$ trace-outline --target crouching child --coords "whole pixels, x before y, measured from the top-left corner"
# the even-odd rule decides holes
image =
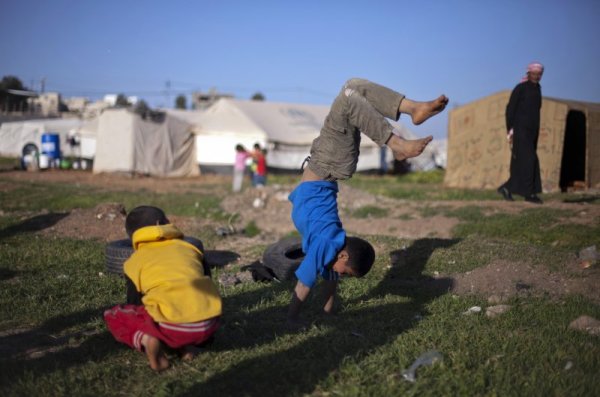
[[[203,268],[203,253],[198,248],[184,240],[182,232],[171,224],[161,209],[149,206],[141,206],[134,209],[128,214],[125,222],[126,230],[133,243],[134,252],[124,264],[124,271],[127,287],[127,304],[114,306],[104,312],[104,318],[108,328],[117,341],[121,342],[145,354],[152,369],[158,371],[168,368],[170,364],[165,352],[165,347],[173,349],[179,353],[184,360],[190,360],[195,356],[198,346],[210,340],[219,326],[222,309],[221,298],[216,287]]]

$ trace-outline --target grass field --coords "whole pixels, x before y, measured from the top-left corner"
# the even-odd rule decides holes
[[[547,296],[517,296],[508,301],[512,310],[496,318],[462,314],[471,306],[489,307],[485,297],[457,295],[419,285],[436,275],[472,271],[498,259],[536,264],[560,274],[571,255],[593,244],[600,248],[600,224],[571,223],[571,210],[544,206],[511,213],[483,215],[480,207],[468,204],[499,200],[495,192],[446,189],[441,186],[442,172],[387,178],[384,186],[377,177],[356,177],[350,183],[353,187],[403,200],[431,201],[464,200],[467,204],[459,208],[441,205],[436,211],[460,220],[451,238],[400,239],[388,236],[362,235],[386,252],[402,250],[408,266],[392,266],[389,256],[379,255],[372,271],[363,279],[344,279],[341,285],[339,313],[330,318],[319,315],[319,294],[312,294],[303,313],[311,325],[306,332],[292,333],[285,325],[285,313],[293,283],[245,283],[220,289],[224,302],[224,322],[212,345],[190,364],[172,357],[172,368],[158,375],[150,370],[143,355],[115,342],[102,321],[103,310],[124,300],[124,280],[104,271],[104,243],[97,240],[43,237],[38,230],[25,228],[27,220],[39,214],[90,208],[102,202],[123,202],[128,209],[140,202],[162,206],[169,214],[207,218],[220,221],[230,216],[219,207],[219,191],[156,194],[148,191],[107,191],[93,187],[68,184],[28,183],[0,177],[0,387],[1,396],[172,396],[187,395],[238,396],[405,396],[600,396],[600,337],[567,328],[570,322],[582,314],[600,318],[600,305],[580,295],[566,295],[558,299]],[[444,358],[433,365],[419,368],[415,384],[405,381],[401,374],[419,355],[436,349]],[[576,202],[584,197],[589,206],[598,207],[600,196],[545,195],[547,201]],[[351,215],[358,217],[386,217],[386,211],[373,205]],[[214,269],[213,278],[236,269]],[[215,236],[202,236],[208,249]],[[289,183],[285,177],[274,178],[277,183]],[[252,247],[258,254],[266,247]],[[253,224],[252,233],[260,233]]]

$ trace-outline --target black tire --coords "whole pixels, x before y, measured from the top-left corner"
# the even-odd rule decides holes
[[[123,275],[123,263],[130,257],[134,250],[130,239],[123,239],[121,240],[116,240],[108,243],[105,249],[106,269],[107,272]],[[202,252],[204,253],[203,243],[198,239],[187,236],[183,239],[196,247]],[[211,276],[210,268],[204,260],[204,271],[206,275]]]
[[[287,280],[294,280],[296,278],[294,273],[304,258],[304,254],[302,251],[302,241],[301,237],[290,237],[282,239],[278,242],[271,245],[266,249],[263,255],[263,262],[264,266],[272,270],[275,275],[280,281]]]
[[[128,239],[123,239],[110,242],[105,248],[106,271],[110,273],[123,274],[123,263],[130,257],[133,252],[132,242]]]

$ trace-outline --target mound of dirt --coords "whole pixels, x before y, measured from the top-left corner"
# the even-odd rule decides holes
[[[493,262],[486,266],[475,269],[469,272],[450,275],[454,282],[452,292],[459,294],[474,294],[488,298],[491,303],[500,303],[516,296],[548,296],[555,298],[570,294],[580,294],[600,304],[600,291],[597,286],[600,285],[600,268],[581,269],[579,262],[575,257],[568,265],[564,272],[552,272],[541,266],[536,266],[523,262],[518,263],[503,261]]]
[[[340,191],[338,197],[338,206],[341,220],[346,230],[351,234],[375,234],[406,238],[415,238],[432,237],[447,238],[451,237],[451,230],[459,221],[455,218],[451,218],[440,215],[425,218],[420,216],[415,203],[405,202],[371,194],[340,183]],[[284,235],[296,229],[291,220],[291,204],[287,198],[295,186],[270,185],[260,189],[247,189],[239,194],[227,196],[221,205],[225,211],[237,214],[237,224],[242,227],[250,222],[254,222],[263,231]],[[352,215],[354,211],[365,207],[373,207],[385,212],[386,216],[358,218]]]
[[[98,206],[92,209],[73,209],[63,218],[50,227],[42,230],[40,233],[47,236],[56,237],[61,237],[95,239],[106,241],[116,240],[126,238],[126,234],[124,224],[126,213],[123,205],[116,203],[106,203]]]

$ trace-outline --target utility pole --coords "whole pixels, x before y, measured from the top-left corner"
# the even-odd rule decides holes
[[[43,77],[41,79],[41,93],[44,93],[45,89],[45,85],[46,79],[47,78]]]
[[[165,108],[168,108],[170,103],[170,95],[171,81],[169,80],[167,80],[165,84],[166,88],[165,95],[166,95],[166,99]]]

